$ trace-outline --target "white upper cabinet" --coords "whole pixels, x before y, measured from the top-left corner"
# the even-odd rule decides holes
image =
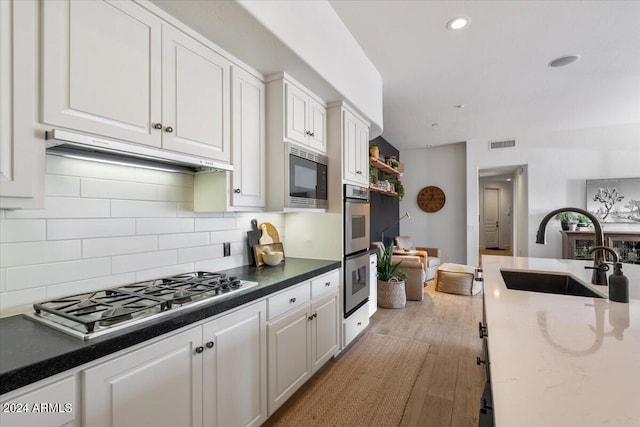
[[[38,15],[36,1],[10,1],[1,0],[0,5],[0,208],[41,208],[43,204],[44,172],[44,140],[36,133],[38,75],[36,62],[38,45],[37,32]]]
[[[132,2],[76,1],[44,1],[43,6],[43,121],[47,124],[69,128],[153,146],[160,147],[162,132],[153,125],[161,123],[161,20]]]
[[[368,186],[369,176],[369,152],[368,148],[369,140],[369,125],[363,120],[347,109],[342,109],[342,129],[343,157],[343,181],[357,185]]]
[[[325,154],[327,150],[326,131],[326,106],[306,89],[299,85],[289,80],[278,80],[272,83],[278,86],[283,86],[285,91],[284,98],[285,105],[284,114],[284,133],[283,137],[284,141],[294,142],[314,149]]]
[[[263,208],[265,204],[265,86],[263,82],[240,68],[232,67],[232,156],[234,167],[232,178],[232,206],[237,207],[256,207]]]
[[[162,110],[163,131],[162,144],[163,148],[179,152],[183,152],[223,161],[230,161],[230,63],[221,56],[192,38],[168,25],[163,25]]]
[[[169,24],[164,23],[152,13],[132,2],[86,1],[67,1],[43,2],[43,120],[46,124],[63,127],[222,161],[230,161],[230,62],[208,47]]]

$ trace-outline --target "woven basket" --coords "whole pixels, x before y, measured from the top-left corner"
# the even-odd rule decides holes
[[[403,308],[406,304],[405,282],[392,279],[391,281],[385,281],[377,280],[377,305],[383,308]]]

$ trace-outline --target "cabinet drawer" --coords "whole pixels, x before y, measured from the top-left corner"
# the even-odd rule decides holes
[[[268,320],[272,320],[289,311],[307,304],[310,300],[310,282],[305,283],[286,290],[274,296],[268,297]]]
[[[369,324],[368,305],[366,304],[361,307],[347,319],[344,322],[343,326],[344,348],[359,335]]]
[[[316,299],[328,294],[339,287],[339,270],[335,270],[327,274],[314,279],[311,282],[311,287],[312,299]]]
[[[72,376],[44,386],[7,401],[2,402],[2,410],[0,414],[0,425],[5,426],[59,426],[71,424],[80,413],[80,411],[76,404],[76,378]]]

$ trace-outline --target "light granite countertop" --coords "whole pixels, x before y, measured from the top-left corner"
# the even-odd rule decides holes
[[[608,292],[607,286],[590,285],[591,271],[583,268],[592,264],[587,261],[491,256],[483,256],[484,292],[495,422],[497,427],[532,426],[640,426],[640,265],[623,264],[623,271],[630,283],[630,304],[625,304],[597,298],[559,295],[507,289],[499,269],[568,273],[606,297]]]

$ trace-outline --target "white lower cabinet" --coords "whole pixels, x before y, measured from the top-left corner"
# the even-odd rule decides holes
[[[351,343],[360,333],[362,333],[369,323],[369,309],[368,304],[365,304],[346,319],[344,320],[343,327],[344,328],[343,335],[344,339],[343,347],[345,347]]]
[[[266,418],[265,305],[263,301],[184,332],[175,335],[82,372],[84,411],[84,425],[97,426],[243,426],[260,425]]]
[[[273,414],[286,400],[338,351],[339,339],[339,271],[332,272],[284,291],[268,299],[270,321],[267,325],[268,347],[268,409],[269,415]],[[321,296],[316,297],[316,284],[324,288]],[[291,303],[291,309],[283,312],[284,303]],[[308,299],[313,285],[315,299]]]
[[[42,427],[68,427],[80,425],[80,413],[76,396],[76,378],[73,374],[64,378],[55,380],[14,397],[1,401],[0,420],[0,426],[27,427],[37,426]]]

